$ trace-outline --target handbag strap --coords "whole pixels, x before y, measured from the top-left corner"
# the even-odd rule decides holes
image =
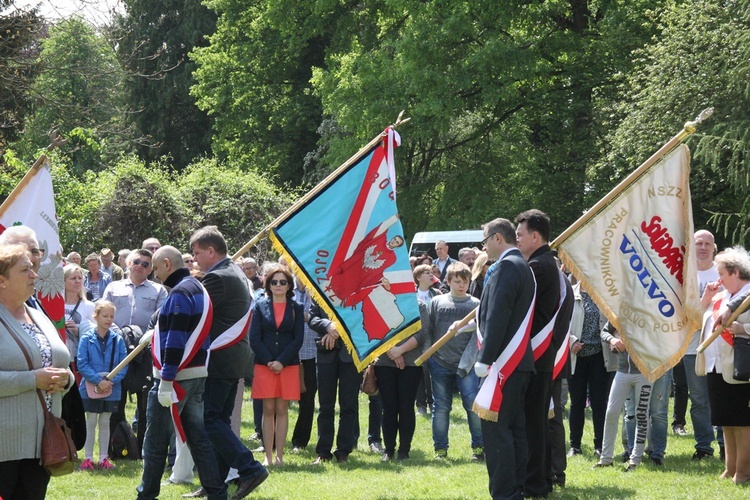
[[[28,365],[30,371],[33,371],[33,364],[30,357],[29,353],[16,334],[12,329],[2,317],[0,317],[0,321],[18,345],[24,355]],[[41,390],[37,388],[36,392],[44,411],[47,412],[49,411],[42,395],[41,394]]]
[[[70,314],[71,318],[71,320],[73,316],[76,312],[79,306],[82,301],[83,300],[79,297],[77,302]]]

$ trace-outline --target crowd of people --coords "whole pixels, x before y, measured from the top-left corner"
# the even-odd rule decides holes
[[[41,425],[43,410],[61,415],[64,394],[78,391],[85,414],[85,441],[81,471],[108,470],[117,465],[108,452],[111,419],[123,420],[128,394],[121,386],[127,367],[111,378],[108,374],[127,354],[123,328],[153,333],[153,377],[136,396],[136,411],[132,426],[138,437],[144,472],[136,489],[139,499],[158,498],[167,466],[174,468],[169,482],[191,482],[194,465],[202,487],[184,497],[228,498],[228,483],[237,484],[231,498],[245,498],[269,477],[269,467],[283,467],[289,427],[289,403],[297,402],[299,409],[290,440],[293,454],[309,446],[318,403],[314,464],[347,461],[360,439],[359,402],[361,376],[335,325],[282,259],[260,264],[252,257],[231,261],[224,237],[214,225],[201,228],[190,237],[187,253],[148,237],[139,249],[67,254],[64,267],[65,333],[64,343],[35,297],[34,280],[43,256],[33,230],[18,225],[0,235],[0,416],[4,438],[0,444],[0,498],[43,498],[50,478],[39,462]],[[410,257],[423,329],[390,348],[373,363],[380,393],[369,397],[367,447],[384,461],[408,461],[419,413],[430,417],[435,461],[449,457],[449,428],[454,394],[458,391],[469,431],[468,460],[486,464],[491,498],[543,497],[566,483],[567,458],[591,454],[593,468],[610,467],[620,458],[629,472],[646,460],[658,467],[665,461],[668,433],[668,399],[675,392],[673,432],[683,436],[688,397],[695,443],[694,461],[713,457],[715,440],[726,469],[721,476],[740,484],[750,480],[750,385],[732,380],[732,339],[750,339],[750,312],[742,313],[729,327],[724,337],[699,354],[697,344],[728,318],[750,291],[750,255],[739,246],[718,253],[710,231],[695,233],[695,252],[705,318],[680,364],[653,383],[639,372],[619,334],[574,277],[565,272],[550,247],[550,219],[544,212],[528,210],[511,221],[499,218],[485,224],[482,248],[461,248],[454,260],[445,241],[435,243],[435,259],[426,253]],[[238,432],[244,387],[252,388],[254,435],[262,446],[250,451]],[[474,310],[477,316],[418,367],[415,360]],[[590,449],[582,443],[586,407],[591,407],[594,440]],[[562,409],[570,396],[569,436],[566,440]],[[560,367],[555,357],[565,342],[571,355]],[[616,451],[619,422],[624,426],[622,454]],[[176,474],[177,464],[187,461],[185,477]],[[99,458],[94,460],[94,436],[98,430]]]

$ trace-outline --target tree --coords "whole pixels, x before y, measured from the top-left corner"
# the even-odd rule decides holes
[[[497,214],[509,217],[533,205],[551,214],[557,232],[575,220],[585,207],[586,166],[601,153],[600,131],[614,125],[596,112],[598,101],[613,100],[617,76],[631,67],[629,52],[645,43],[654,33],[652,11],[665,1],[593,2],[582,0],[507,3],[488,1],[461,1],[427,2],[403,0],[373,4],[350,10],[349,22],[340,24],[353,34],[347,38],[337,31],[339,43],[328,48],[325,65],[314,70],[314,86],[323,103],[324,112],[335,120],[343,134],[329,138],[324,163],[334,166],[403,108],[413,120],[403,132],[409,143],[398,155],[401,209],[408,233],[420,228],[473,227]]]
[[[40,146],[46,145],[49,130],[55,126],[69,141],[62,154],[70,158],[71,173],[81,176],[88,170],[98,171],[102,169],[107,158],[113,159],[129,150],[131,137],[124,122],[123,72],[108,41],[89,23],[81,18],[74,16],[60,21],[49,29],[49,37],[41,41],[41,51],[38,60],[40,71],[33,83],[34,97],[32,101],[32,113],[27,122],[22,140],[12,146],[29,162],[34,160]]]
[[[310,81],[313,67],[322,65],[329,34],[308,26],[316,19],[314,2],[211,0],[205,3],[219,15],[216,33],[209,37],[210,46],[195,49],[191,55],[197,62],[196,83],[192,91],[200,107],[214,118],[214,152],[247,169],[272,173],[280,183],[301,184],[305,174],[303,167],[305,156],[315,149],[318,138],[316,131],[321,121],[322,109],[319,98],[313,95]]]
[[[8,143],[16,139],[23,128],[25,116],[28,110],[30,85],[36,70],[34,59],[34,43],[37,35],[42,28],[42,21],[35,9],[24,11],[16,10],[8,11],[15,6],[13,0],[0,0],[0,86],[3,90],[0,94],[0,150],[5,150]]]
[[[715,232],[719,246],[747,242],[750,226],[750,198],[748,186],[750,111],[750,64],[750,17],[747,13],[750,4],[747,0],[716,2],[705,0],[697,0],[684,7],[675,4],[664,12],[662,36],[636,53],[637,63],[623,83],[620,104],[612,109],[622,117],[621,123],[606,139],[610,152],[597,166],[593,193],[602,193],[648,157],[682,127],[683,123],[708,106],[715,106],[715,114],[687,142],[694,151],[691,178],[693,213],[696,228],[707,228]]]
[[[113,33],[119,59],[129,75],[126,84],[127,94],[133,121],[142,135],[142,141],[138,148],[138,155],[145,160],[164,158],[178,169],[182,169],[194,159],[210,151],[211,141],[211,119],[195,105],[195,99],[189,95],[195,65],[188,57],[190,51],[207,43],[205,37],[215,31],[216,15],[202,5],[200,0],[123,0],[126,14],[118,16]]]

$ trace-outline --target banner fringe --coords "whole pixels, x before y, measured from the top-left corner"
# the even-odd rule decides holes
[[[472,411],[478,415],[481,419],[489,421],[498,422],[498,413],[481,407],[475,402],[472,407]]]

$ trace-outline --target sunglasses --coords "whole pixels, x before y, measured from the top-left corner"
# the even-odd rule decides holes
[[[134,259],[132,262],[133,265],[136,266],[140,265],[141,266],[144,268],[148,268],[151,264],[152,263],[142,260],[138,259]]]
[[[271,280],[270,282],[271,286],[279,286],[277,285],[283,286],[287,286],[289,282],[286,280],[283,279],[279,280]]]

